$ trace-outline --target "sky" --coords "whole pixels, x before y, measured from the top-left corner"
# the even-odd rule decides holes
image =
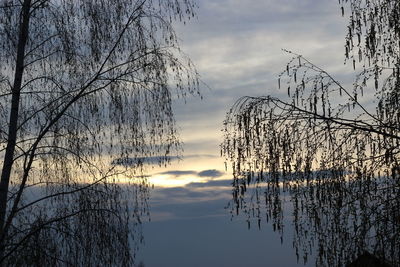
[[[184,148],[182,160],[172,160],[171,165],[163,169],[156,167],[150,171],[150,181],[154,186],[150,200],[151,222],[144,223],[143,230],[145,242],[140,249],[137,259],[149,267],[210,266],[304,266],[302,261],[298,264],[292,245],[292,232],[289,212],[286,219],[288,223],[282,243],[279,234],[273,232],[270,224],[263,222],[260,231],[256,226],[248,229],[245,216],[232,216],[226,207],[231,199],[231,173],[224,168],[224,161],[220,156],[219,145],[222,141],[223,120],[229,109],[239,97],[246,95],[272,95],[283,98],[287,92],[278,90],[277,77],[291,57],[281,49],[286,49],[301,54],[339,79],[346,82],[349,66],[344,64],[344,42],[347,20],[343,18],[337,1],[327,0],[198,0],[197,18],[184,25],[175,24],[183,51],[193,60],[201,77],[203,99],[192,97],[175,100],[174,105],[176,118]],[[311,266],[312,258],[307,265]]]

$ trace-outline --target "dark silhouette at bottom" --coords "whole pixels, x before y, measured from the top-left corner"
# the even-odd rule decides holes
[[[381,259],[380,259],[373,255],[367,252],[365,252],[359,256],[354,261],[347,265],[345,266],[348,267],[393,267],[385,261]]]

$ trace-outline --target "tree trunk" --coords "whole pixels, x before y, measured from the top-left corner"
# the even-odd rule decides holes
[[[18,42],[16,62],[12,92],[11,107],[8,130],[8,136],[7,145],[3,161],[0,183],[0,259],[3,258],[5,247],[5,237],[8,233],[3,232],[7,208],[8,191],[11,172],[14,159],[14,154],[16,142],[17,131],[20,100],[20,95],[24,66],[25,48],[28,38],[31,0],[24,0],[20,20]]]

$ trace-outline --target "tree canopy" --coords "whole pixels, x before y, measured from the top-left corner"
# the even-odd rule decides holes
[[[340,0],[339,4],[343,15],[349,18],[344,52],[346,60],[355,69],[353,85],[344,84],[330,74],[302,56],[288,51],[293,57],[279,76],[278,87],[287,92],[288,98],[280,99],[272,96],[254,97],[244,97],[238,100],[228,113],[225,123],[225,139],[221,146],[222,152],[231,164],[234,176],[232,212],[237,214],[242,211],[250,217],[257,217],[259,225],[264,216],[263,207],[266,208],[265,218],[272,221],[274,229],[282,234],[284,230],[283,217],[284,210],[290,210],[293,216],[293,224],[295,231],[293,242],[297,256],[307,260],[309,254],[316,250],[317,266],[340,266],[350,262],[366,250],[395,265],[400,264],[400,208],[399,150],[400,132],[399,96],[400,72],[400,2],[393,0]]]
[[[172,97],[198,93],[198,76],[190,60],[181,52],[173,25],[174,21],[184,22],[194,16],[195,4],[190,0],[117,0],[113,1],[101,0],[62,1],[50,0],[1,0],[0,5],[0,103],[0,152],[3,161],[0,188],[0,260],[4,265],[93,266],[126,266],[132,264],[136,245],[140,239],[139,228],[141,214],[146,212],[146,200],[148,196],[148,184],[140,173],[144,157],[157,157],[160,165],[166,163],[169,155],[178,153],[180,149],[171,105]],[[129,158],[134,159],[129,165],[115,164]]]

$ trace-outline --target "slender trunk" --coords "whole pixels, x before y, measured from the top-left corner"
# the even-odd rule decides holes
[[[3,232],[7,208],[8,191],[11,172],[13,163],[17,132],[20,99],[20,95],[24,66],[25,47],[28,39],[29,24],[31,0],[24,0],[20,20],[18,42],[16,63],[14,77],[14,82],[12,92],[11,108],[9,121],[7,145],[3,161],[0,183],[0,257],[3,257],[5,246],[4,239],[7,234]]]

